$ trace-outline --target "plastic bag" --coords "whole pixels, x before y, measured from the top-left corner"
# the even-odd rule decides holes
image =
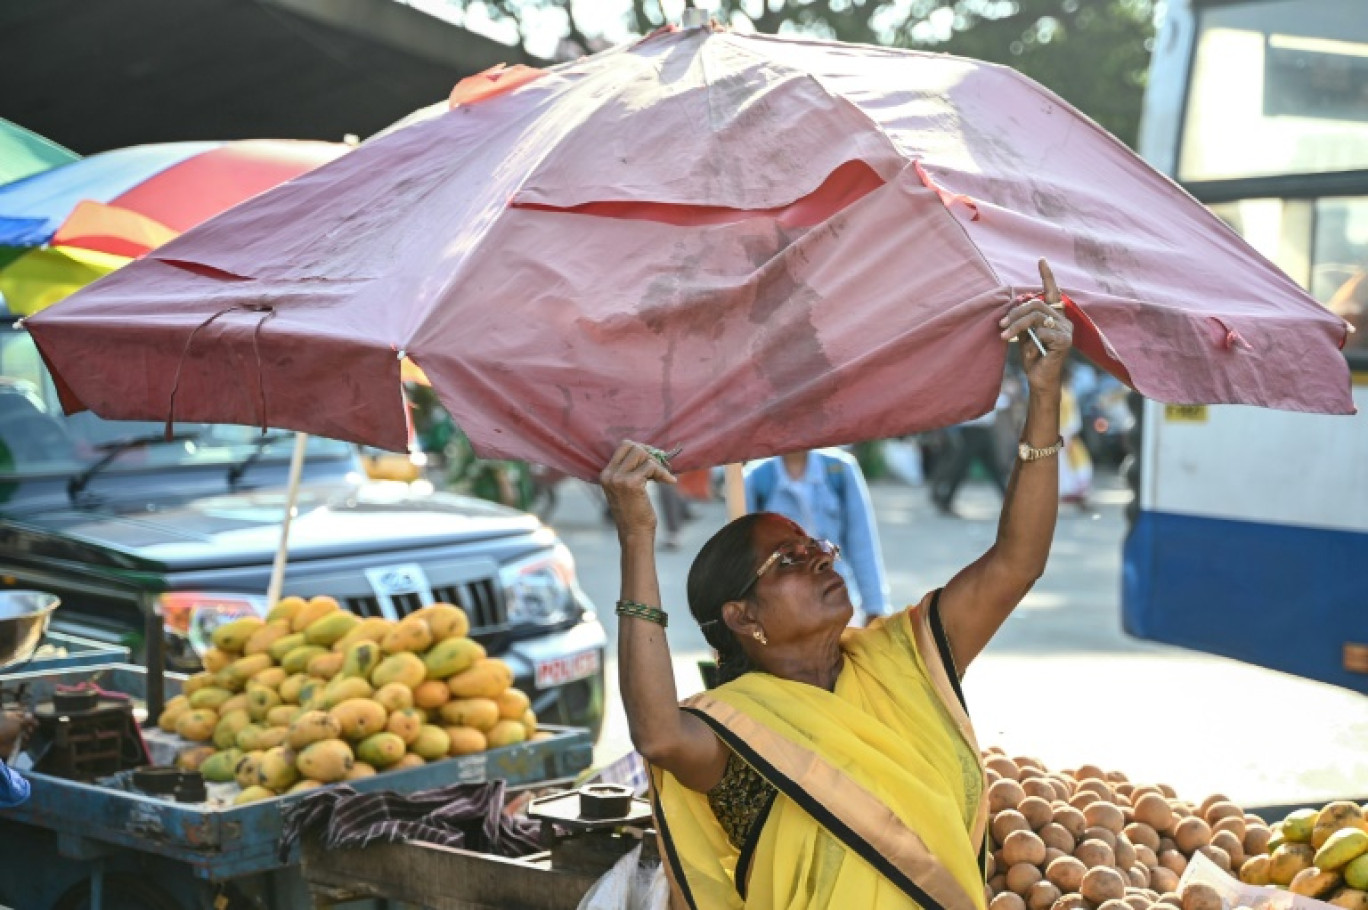
[[[1246,884],[1233,877],[1204,855],[1198,853],[1192,856],[1181,879],[1178,890],[1180,894],[1190,883],[1199,882],[1212,886],[1219,893],[1226,905],[1231,908],[1249,908],[1253,910],[1339,910],[1334,906],[1322,901],[1269,886],[1259,886]]]
[[[642,865],[640,861],[641,845],[640,844],[622,857],[592,886],[578,905],[578,910],[667,910],[669,901],[668,883],[662,866],[658,864]]]

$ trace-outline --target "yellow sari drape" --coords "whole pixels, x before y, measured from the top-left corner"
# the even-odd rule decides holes
[[[844,636],[845,663],[833,692],[755,672],[683,702],[712,727],[723,741],[779,790],[759,835],[742,855],[728,840],[703,794],[688,789],[667,773],[651,767],[655,814],[674,907],[805,910],[919,907],[923,910],[982,910],[986,903],[979,861],[987,820],[983,773],[973,732],[939,652],[928,616],[933,594],[916,607]]]

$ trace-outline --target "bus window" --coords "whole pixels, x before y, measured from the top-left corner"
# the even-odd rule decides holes
[[[1189,90],[1178,176],[1183,182],[1347,170],[1368,168],[1368,16],[1363,15],[1364,0],[1250,0],[1213,6],[1202,10]]]

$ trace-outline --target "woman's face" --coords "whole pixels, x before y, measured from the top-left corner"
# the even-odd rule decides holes
[[[798,524],[779,516],[769,516],[756,523],[752,545],[757,556],[757,570],[776,552],[798,557],[795,563],[783,558],[774,561],[757,581],[752,592],[758,605],[757,617],[770,643],[803,639],[818,633],[844,629],[854,612],[844,580],[835,569],[833,557],[816,550],[808,534]],[[805,548],[809,556],[801,558]]]

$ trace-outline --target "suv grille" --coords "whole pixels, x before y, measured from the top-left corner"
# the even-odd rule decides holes
[[[507,625],[507,615],[502,593],[494,579],[486,578],[463,583],[432,587],[432,592],[436,601],[450,603],[461,607],[470,619],[472,633],[488,633],[500,631]],[[377,598],[373,596],[345,597],[347,608],[361,617],[378,617],[383,615]],[[400,619],[422,608],[424,604],[417,593],[391,596],[391,601]]]

